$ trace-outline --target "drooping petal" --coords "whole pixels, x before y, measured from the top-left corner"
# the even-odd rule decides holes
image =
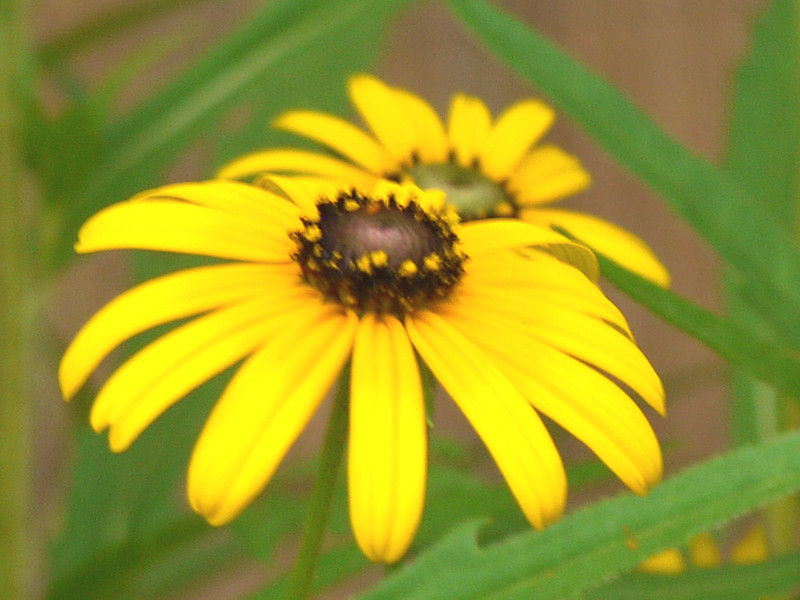
[[[668,271],[648,245],[642,240],[628,231],[599,218],[586,214],[561,210],[533,210],[520,212],[521,218],[544,226],[554,226],[567,232],[576,239],[622,266],[663,287],[668,287],[670,283],[670,276]]]
[[[509,175],[506,187],[509,194],[513,196],[516,204],[523,207],[537,205],[554,201],[577,193],[587,188],[591,183],[591,178],[582,166],[579,160],[556,146],[548,145],[536,148],[527,154],[513,171]]]
[[[555,118],[555,111],[539,100],[524,100],[509,107],[499,116],[480,151],[479,158],[481,169],[487,176],[496,181],[504,181],[519,163],[530,147],[534,144],[549,130]]]
[[[450,306],[457,311],[481,311],[507,321],[509,325],[529,330],[531,335],[591,365],[615,378],[630,388],[659,413],[665,413],[665,394],[663,386],[653,367],[633,341],[625,322],[615,318],[616,307],[607,300],[603,303],[586,298],[586,305],[582,306],[567,294],[550,293],[537,289],[525,290],[520,287],[494,288],[465,281],[450,302],[441,303],[444,311]]]
[[[415,145],[418,157],[422,163],[440,163],[446,161],[448,156],[448,146],[447,137],[441,120],[430,104],[418,96],[398,88],[394,88],[395,93],[400,99],[413,126],[416,137]]]
[[[190,322],[163,336],[137,353],[116,370],[99,392],[90,415],[92,426],[98,431],[110,426],[109,442],[113,451],[124,451],[148,425],[169,407],[193,389],[254,350],[277,328],[285,313],[298,303],[313,301],[317,294],[305,285],[281,290],[248,301],[223,308]]]
[[[343,181],[349,181],[358,186],[371,184],[375,177],[348,163],[336,158],[309,151],[289,149],[277,149],[249,153],[225,165],[218,173],[218,177],[234,179],[256,175],[262,173],[285,174],[313,174],[332,178]]]
[[[249,261],[288,262],[295,246],[285,231],[274,223],[176,200],[130,200],[113,205],[95,214],[81,228],[76,250],[82,253],[113,249],[138,249],[166,251]]]
[[[601,291],[579,272],[570,266],[545,256],[537,262],[532,259],[523,259],[511,253],[471,259],[469,272],[451,297],[452,302],[461,301],[487,307],[496,306],[497,312],[522,323],[532,323],[537,316],[531,308],[533,303],[556,306],[606,321],[632,338],[625,318],[616,306],[605,297]],[[516,278],[512,273],[516,265],[518,269]],[[513,296],[506,293],[513,290]]]
[[[497,318],[494,313],[462,307],[450,306],[441,309],[450,323],[494,360],[498,367],[515,385],[535,408],[554,420],[593,450],[625,484],[638,494],[644,494],[662,477],[662,463],[659,445],[651,426],[633,400],[620,388],[588,365],[535,338],[527,328],[520,328],[516,322]]]
[[[412,542],[421,518],[424,501],[426,473],[426,423],[422,390],[415,357],[403,325],[393,316],[378,317],[367,313],[360,322],[354,345],[352,361],[348,475],[350,517],[356,539],[364,554],[373,561],[394,562],[404,554]]]
[[[505,375],[496,367],[490,355],[483,352],[442,317],[429,311],[419,311],[406,317],[406,326],[413,345],[468,419],[488,448],[528,520],[537,528],[542,528],[559,517],[563,511],[566,497],[566,478],[559,455],[540,418]]]
[[[364,120],[372,130],[380,142],[403,168],[412,165],[414,154],[419,151],[415,127],[403,98],[392,88],[378,79],[369,75],[362,74],[351,77],[348,82],[351,99]]]
[[[453,97],[449,112],[447,133],[451,149],[454,153],[456,163],[465,167],[472,167],[477,159],[480,151],[483,147],[491,129],[491,115],[485,104],[478,98],[462,94],[458,94]]]
[[[191,505],[213,525],[221,525],[235,518],[267,484],[281,460],[307,423],[340,372],[350,353],[358,317],[331,304],[315,304],[301,303],[287,313],[280,331],[274,333],[264,345],[244,363],[232,380],[207,421],[195,448],[189,467],[188,494]]]
[[[282,230],[296,228],[300,212],[297,207],[271,192],[258,187],[234,181],[214,180],[198,183],[186,183],[172,184],[140,193],[133,197],[131,201],[162,200],[180,200],[201,206],[235,214],[250,220],[262,220],[273,229]]]
[[[310,138],[326,146],[375,175],[385,175],[397,173],[400,169],[397,160],[383,146],[361,129],[340,118],[320,112],[295,110],[283,114],[273,124],[277,128]]]
[[[93,316],[78,333],[66,351],[59,367],[59,379],[63,395],[70,400],[102,360],[121,343],[137,334],[164,323],[244,300],[260,294],[293,275],[299,280],[296,264],[278,265],[225,264],[185,270],[148,281],[118,296]]]
[[[464,223],[458,231],[458,235],[464,245],[464,251],[471,257],[524,248],[529,246],[566,245],[579,246],[567,238],[547,228],[536,226],[514,219],[488,219]]]

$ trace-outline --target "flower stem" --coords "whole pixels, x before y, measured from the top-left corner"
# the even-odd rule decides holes
[[[341,462],[346,444],[348,427],[349,394],[350,388],[349,383],[350,367],[344,369],[340,378],[319,460],[316,478],[298,554],[288,585],[286,600],[302,600],[309,597],[333,498]]]
[[[29,596],[32,570],[32,543],[30,534],[31,440],[31,423],[32,399],[29,386],[32,362],[29,345],[33,334],[28,281],[31,267],[23,221],[24,198],[21,173],[24,169],[22,95],[25,84],[27,18],[26,3],[18,0],[0,0],[0,128],[0,428],[0,496],[2,503],[0,520],[0,599],[21,600]]]

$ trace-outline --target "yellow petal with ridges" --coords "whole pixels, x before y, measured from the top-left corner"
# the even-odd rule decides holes
[[[250,153],[227,164],[217,172],[218,177],[233,179],[248,177],[263,173],[294,175],[299,174],[312,174],[344,181],[351,181],[358,186],[371,184],[376,176],[367,173],[351,164],[336,158],[309,151],[289,149],[277,149]]]
[[[547,145],[535,149],[528,153],[509,175],[506,188],[518,206],[530,206],[551,202],[574,194],[584,190],[591,184],[591,178],[578,159],[555,146]]]
[[[288,262],[295,246],[284,230],[270,222],[174,200],[132,200],[113,205],[95,214],[81,228],[76,250],[82,253],[113,249],[135,249],[156,250],[249,261]]]
[[[377,138],[402,169],[412,164],[414,154],[419,151],[414,124],[405,103],[394,89],[373,76],[361,74],[351,77],[348,82],[351,99],[364,120],[372,130]]]
[[[415,145],[418,157],[422,163],[438,163],[445,162],[448,157],[448,142],[442,121],[431,105],[417,95],[398,88],[394,88],[395,93],[403,104],[414,129],[416,137]]]
[[[468,256],[473,257],[523,248],[531,246],[540,246],[554,244],[577,245],[565,237],[547,228],[533,225],[514,219],[488,219],[464,223],[458,230],[458,235]]]
[[[550,129],[555,119],[555,111],[542,102],[535,100],[525,100],[510,106],[497,119],[480,151],[479,158],[481,170],[489,177],[497,181],[505,181],[532,146]]]
[[[489,308],[497,304],[497,312],[517,321],[530,325],[542,321],[536,317],[533,306],[553,306],[605,321],[632,339],[627,323],[622,314],[597,288],[591,289],[592,284],[585,279],[582,286],[561,285],[551,277],[544,277],[538,280],[530,278],[523,283],[510,284],[506,287],[491,287],[471,277],[466,277],[455,292],[451,294],[450,302]],[[560,271],[567,279],[569,266],[564,265]]]
[[[188,496],[192,507],[213,525],[222,525],[234,519],[265,487],[288,450],[306,425],[341,370],[350,354],[358,317],[331,304],[315,304],[301,303],[286,313],[283,325],[237,372],[214,409],[201,434],[190,462],[188,478]]]
[[[588,302],[586,307],[568,305],[564,296],[542,293],[535,288],[527,292],[518,288],[492,288],[465,283],[454,296],[452,302],[441,302],[441,310],[467,314],[472,310],[492,314],[494,319],[503,320],[513,327],[523,328],[533,336],[613,376],[629,387],[654,409],[663,415],[665,411],[665,392],[659,377],[647,359],[629,336],[625,335],[628,329],[624,322],[618,323],[603,315],[591,315],[592,307]]]
[[[650,247],[641,239],[628,231],[602,219],[581,213],[559,210],[540,210],[521,211],[520,218],[544,226],[554,226],[565,231],[600,254],[604,255],[624,267],[662,287],[670,287],[670,274]]]
[[[340,118],[320,112],[295,110],[283,114],[274,123],[275,127],[310,138],[326,146],[375,175],[387,175],[399,173],[400,168],[398,161],[375,139],[354,125]]]
[[[364,554],[373,561],[391,563],[402,557],[410,545],[418,528],[423,509],[426,477],[426,421],[422,389],[415,357],[403,325],[393,316],[378,317],[368,313],[362,318],[356,335],[352,360],[348,477],[350,519],[356,539]]]
[[[520,328],[514,321],[498,319],[494,313],[466,309],[446,311],[445,318],[467,338],[495,361],[498,367],[535,408],[552,419],[593,450],[628,487],[638,494],[645,494],[662,477],[661,451],[652,428],[633,400],[621,389],[590,366],[557,350],[546,342],[536,339],[527,328]]]
[[[447,131],[450,147],[453,152],[456,163],[465,167],[472,167],[485,143],[491,129],[491,115],[485,104],[478,98],[462,94],[457,94],[452,98],[448,118]]]
[[[406,325],[413,345],[439,381],[449,393],[487,446],[527,519],[534,527],[541,528],[560,517],[564,509],[566,494],[566,478],[559,455],[540,418],[505,375],[496,367],[490,355],[485,354],[443,318],[429,311],[419,311],[406,317]]]
[[[99,392],[90,415],[92,426],[98,431],[110,426],[109,442],[112,450],[118,452],[127,449],[144,429],[170,406],[198,386],[251,352],[266,339],[277,326],[284,313],[300,302],[312,300],[317,295],[309,287],[303,286],[277,292],[242,303],[226,307],[192,321],[161,337],[138,352],[116,370]]]
[[[102,360],[121,343],[137,334],[164,323],[196,314],[262,294],[278,283],[293,277],[299,281],[299,272],[295,264],[279,265],[227,264],[189,269],[148,281],[118,296],[99,311],[84,325],[65,352],[59,368],[59,380],[64,398],[70,400]]]

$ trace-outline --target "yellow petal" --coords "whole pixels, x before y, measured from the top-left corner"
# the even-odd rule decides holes
[[[470,257],[523,248],[530,246],[544,246],[552,244],[578,245],[561,235],[549,229],[529,224],[516,219],[486,219],[463,224],[458,231],[458,235],[464,245],[464,250]]]
[[[659,377],[642,352],[628,336],[626,322],[614,320],[615,312],[602,312],[604,306],[617,311],[610,302],[597,300],[584,306],[563,294],[551,294],[534,288],[527,290],[521,287],[493,288],[466,280],[449,303],[442,303],[442,310],[449,310],[449,306],[466,313],[472,310],[485,312],[518,327],[523,327],[537,338],[597,368],[624,383],[660,414],[665,412],[664,389]]]
[[[639,569],[644,572],[649,573],[668,575],[672,575],[681,573],[686,570],[686,565],[682,555],[678,549],[670,548],[648,558],[639,565]]]
[[[449,112],[447,133],[451,149],[454,153],[456,162],[465,167],[473,167],[485,143],[491,128],[491,115],[485,104],[478,98],[462,94],[458,94],[453,97]]]
[[[225,165],[218,173],[218,177],[233,179],[256,175],[262,173],[285,174],[310,174],[322,176],[344,181],[351,181],[356,185],[370,185],[374,180],[375,176],[366,173],[357,167],[336,158],[308,151],[289,149],[278,149],[255,152],[241,157]]]
[[[226,264],[185,270],[146,282],[118,296],[93,316],[78,333],[66,351],[59,367],[59,380],[64,398],[70,400],[102,360],[122,342],[152,327],[246,299],[264,292],[293,274],[298,278],[297,265],[272,265]]]
[[[587,445],[634,493],[645,494],[662,476],[662,464],[660,448],[652,428],[633,400],[621,389],[594,369],[535,338],[527,328],[521,328],[514,320],[504,320],[491,313],[466,306],[450,306],[440,309],[451,324],[495,362],[497,366],[534,407],[552,419]],[[530,309],[535,313],[540,308],[533,304]]]
[[[285,324],[237,372],[210,416],[199,438],[190,463],[188,479],[188,494],[191,505],[213,525],[225,524],[237,516],[267,484],[281,460],[307,423],[341,370],[350,353],[357,319],[352,313],[345,314],[335,305],[301,303],[285,315]]]
[[[549,145],[536,148],[527,154],[509,176],[506,186],[518,206],[528,206],[542,204],[563,198],[585,189],[591,184],[591,179],[578,160],[557,147]]]
[[[422,390],[415,357],[403,325],[393,316],[378,317],[367,313],[362,319],[356,335],[352,360],[348,483],[350,517],[357,542],[365,555],[373,561],[394,562],[403,556],[412,542],[421,518],[424,501],[426,473],[426,422]]]
[[[375,77],[363,74],[351,77],[348,82],[351,99],[361,115],[381,143],[402,168],[412,165],[414,154],[419,151],[416,129],[404,100],[395,90]]]
[[[299,215],[297,207],[271,192],[255,186],[233,181],[213,180],[200,183],[182,183],[165,186],[140,193],[131,199],[135,201],[150,200],[181,200],[205,207],[236,214],[250,220],[265,220],[274,228],[281,230],[296,228]]]
[[[545,226],[554,226],[568,232],[571,236],[626,268],[662,287],[668,287],[670,283],[670,274],[645,242],[628,231],[601,219],[588,215],[571,211],[537,210],[523,211],[520,216],[525,220]]]
[[[318,112],[297,110],[285,113],[274,122],[275,127],[313,139],[352,161],[374,175],[385,175],[396,174],[399,170],[399,163],[383,146],[365,132],[349,122],[334,116]]]
[[[735,564],[751,564],[766,561],[769,557],[769,551],[766,533],[763,527],[759,525],[754,525],[734,548],[731,554],[731,562]]]
[[[196,387],[251,352],[268,337],[277,326],[284,313],[300,302],[311,301],[317,294],[306,286],[293,288],[283,289],[246,302],[223,308],[195,320],[163,336],[137,353],[116,370],[99,392],[90,415],[92,425],[98,432],[110,425],[109,443],[113,451],[122,451],[128,448],[144,429],[170,406]]]
[[[426,163],[438,163],[445,162],[448,157],[448,143],[446,134],[441,120],[431,105],[418,96],[407,91],[395,88],[395,93],[403,104],[410,122],[413,126],[416,137],[415,145],[419,161]]]
[[[501,262],[508,262],[513,266],[516,256],[509,257],[509,252],[471,260],[469,272],[449,298],[451,302],[464,302],[489,309],[493,307],[496,312],[520,323],[532,326],[542,321],[531,308],[532,303],[541,306],[552,306],[605,321],[631,339],[632,335],[623,314],[603,295],[601,291],[580,273],[571,267],[549,258],[552,269],[541,268],[537,276],[520,268],[520,276],[515,279],[501,278],[502,270]],[[484,275],[494,264],[499,272],[494,276]]]
[[[76,250],[81,253],[112,249],[139,249],[167,251],[249,261],[288,262],[295,247],[284,230],[272,222],[173,200],[131,200],[110,206],[91,217],[80,230]]]
[[[527,100],[512,105],[501,114],[488,136],[480,152],[479,159],[482,171],[489,177],[497,181],[504,181],[519,163],[530,147],[538,141],[552,125],[556,115],[548,105],[536,100]]]
[[[489,355],[485,354],[441,317],[429,311],[421,311],[407,316],[406,325],[413,345],[468,419],[488,448],[529,522],[537,528],[542,528],[558,518],[563,512],[566,495],[566,479],[559,455],[540,418],[510,381],[497,368]]]
[[[718,545],[711,535],[704,533],[696,536],[689,541],[689,554],[691,562],[694,566],[701,568],[709,568],[718,566],[722,564],[721,554]]]

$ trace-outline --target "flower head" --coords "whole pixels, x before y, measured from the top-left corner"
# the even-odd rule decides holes
[[[214,525],[230,522],[260,493],[350,359],[349,504],[355,538],[369,559],[388,562],[400,558],[412,541],[423,510],[426,470],[426,416],[416,356],[426,363],[482,438],[530,523],[543,528],[563,512],[567,486],[561,459],[538,413],[545,414],[588,444],[633,491],[644,494],[661,476],[661,450],[647,420],[626,389],[662,413],[664,397],[661,382],[633,341],[624,318],[583,273],[539,250],[563,245],[590,256],[589,251],[552,231],[515,220],[486,220],[462,224],[440,194],[385,182],[370,191],[330,188],[324,194],[291,180],[271,180],[282,187],[282,196],[263,187],[230,181],[180,184],[152,190],[102,210],[81,227],[77,249],[81,252],[133,248],[212,256],[226,262],[179,271],[138,285],[103,307],[80,331],[62,359],[60,379],[65,398],[71,398],[98,365],[119,343],[154,326],[194,316],[132,356],[103,384],[91,409],[91,425],[98,431],[108,429],[111,449],[122,452],[168,407],[215,374],[242,361],[206,423],[191,457],[187,491],[192,507]]]
[[[669,282],[669,274],[649,247],[635,235],[595,216],[561,209],[549,208],[548,204],[587,188],[591,179],[578,160],[552,144],[538,144],[555,120],[555,112],[541,101],[530,99],[511,105],[494,122],[486,105],[477,98],[459,93],[453,97],[446,125],[427,102],[408,91],[387,85],[373,76],[355,75],[349,81],[349,95],[374,136],[335,116],[309,110],[293,110],[277,118],[276,127],[310,138],[331,150],[335,156],[294,149],[275,149],[252,153],[230,163],[219,172],[222,178],[238,178],[266,172],[328,177],[367,185],[378,177],[413,183],[422,188],[443,190],[463,220],[502,217],[513,217],[562,231],[631,270],[665,287]]]

